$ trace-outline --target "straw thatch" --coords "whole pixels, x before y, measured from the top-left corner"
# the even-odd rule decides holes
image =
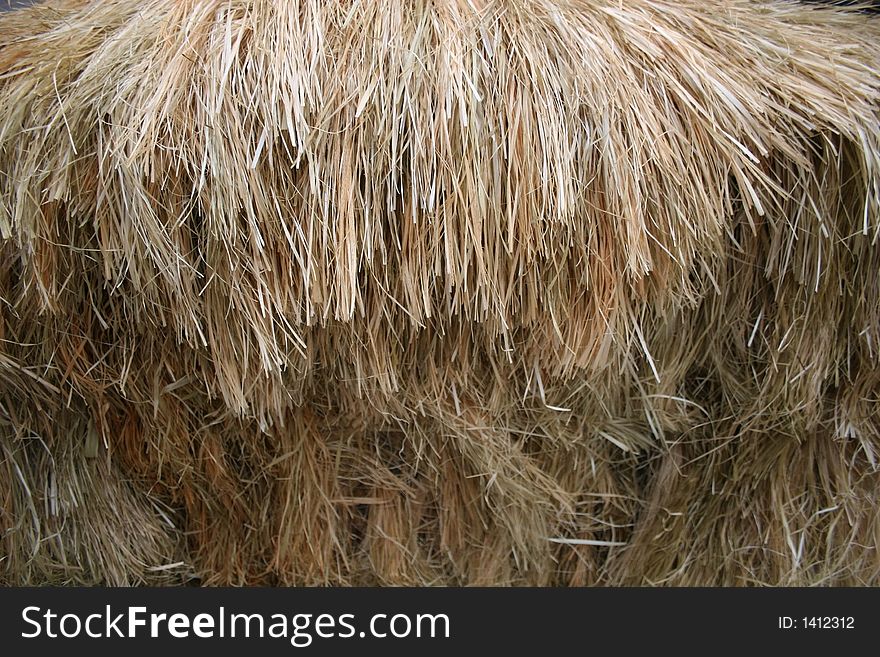
[[[879,584],[880,515],[880,19],[848,9],[741,0],[65,0],[0,15],[0,579],[8,583],[410,584]]]

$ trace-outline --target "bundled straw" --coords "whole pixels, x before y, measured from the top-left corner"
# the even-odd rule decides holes
[[[0,580],[11,583],[371,584],[880,584],[880,126],[880,19],[848,9],[741,0],[64,0],[0,15]]]

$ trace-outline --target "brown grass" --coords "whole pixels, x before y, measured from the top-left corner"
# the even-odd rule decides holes
[[[0,581],[14,583],[397,584],[880,584],[880,514],[880,20],[847,10],[741,0],[339,0],[61,0],[0,17]]]

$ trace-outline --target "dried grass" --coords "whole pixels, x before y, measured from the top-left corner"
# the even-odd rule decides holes
[[[880,480],[880,20],[847,10],[741,0],[409,0],[392,4],[373,0],[63,0],[0,16],[0,472],[0,581],[15,583],[393,584],[880,584]]]

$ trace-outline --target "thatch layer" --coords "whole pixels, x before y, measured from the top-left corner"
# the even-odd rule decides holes
[[[409,0],[389,3],[372,0],[66,0],[0,16],[0,449],[0,578],[7,582],[163,583],[198,578],[206,584],[831,584],[880,583],[880,478],[880,20],[847,10],[741,0]]]

